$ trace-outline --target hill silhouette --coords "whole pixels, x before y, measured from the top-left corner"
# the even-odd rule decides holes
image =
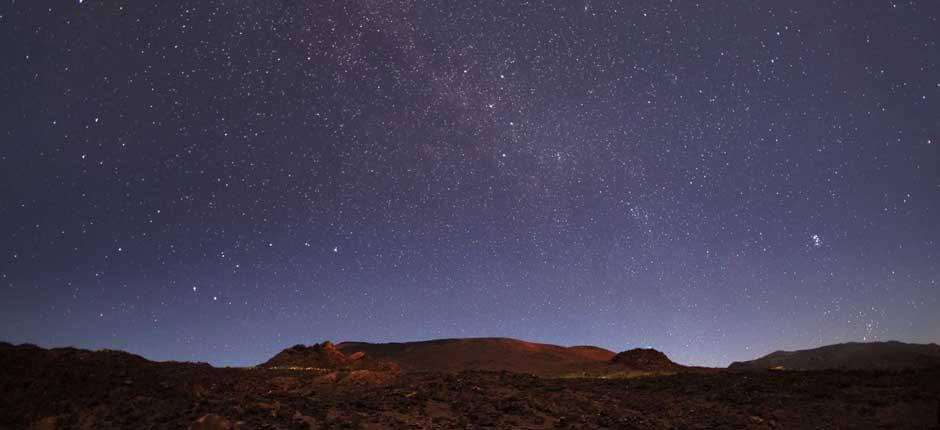
[[[912,344],[893,341],[886,342],[852,343],[835,344],[812,349],[792,351],[776,351],[755,360],[731,363],[729,369],[763,369],[778,368],[800,370],[845,369],[918,369],[934,367],[940,367],[940,346],[933,344]]]
[[[663,353],[657,350],[650,348],[636,348],[616,354],[610,361],[611,364],[633,369],[649,371],[673,371],[686,368],[672,361]]]

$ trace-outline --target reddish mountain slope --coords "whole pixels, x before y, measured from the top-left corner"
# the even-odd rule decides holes
[[[344,342],[337,345],[338,349],[347,354],[363,352],[368,356],[380,360],[387,360],[398,364],[404,369],[452,372],[466,370],[502,370],[531,373],[543,375],[569,372],[588,365],[607,362],[613,358],[615,354],[607,349],[589,346],[565,347],[561,346],[528,342],[509,338],[468,338],[464,339],[446,339],[400,343],[386,343]]]

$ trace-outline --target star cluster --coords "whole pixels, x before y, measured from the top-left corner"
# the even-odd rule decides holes
[[[155,359],[197,360],[226,365],[257,364],[287,345],[332,340],[398,341],[445,337],[506,336],[559,344],[593,344],[615,350],[651,345],[683,364],[720,365],[777,350],[856,340],[940,341],[938,241],[940,237],[940,5],[930,1],[884,2],[501,1],[483,2],[249,0],[156,2],[37,0],[1,5],[0,244],[0,340],[125,349]]]

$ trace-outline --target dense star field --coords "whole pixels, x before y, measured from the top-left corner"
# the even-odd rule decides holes
[[[520,1],[466,2],[262,0],[152,2],[20,0],[0,3],[0,341],[122,349],[153,359],[200,360],[219,365],[257,365],[290,344],[335,340],[391,341],[474,336],[505,336],[566,345],[592,344],[618,351],[648,345],[685,364],[721,366],[774,351],[862,340],[940,341],[940,32],[940,2],[746,1]]]

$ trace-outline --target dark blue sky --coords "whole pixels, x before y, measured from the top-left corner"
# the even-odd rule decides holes
[[[30,0],[0,4],[0,141],[0,340],[44,345],[124,349],[153,359],[200,360],[223,366],[257,364],[288,345],[331,340],[399,341],[446,337],[505,336],[558,344],[592,344],[615,350],[651,345],[683,364],[721,365],[773,351],[861,340],[940,341],[940,45],[940,3],[933,1],[881,2],[821,1],[518,1],[464,2],[256,0],[155,2]]]

